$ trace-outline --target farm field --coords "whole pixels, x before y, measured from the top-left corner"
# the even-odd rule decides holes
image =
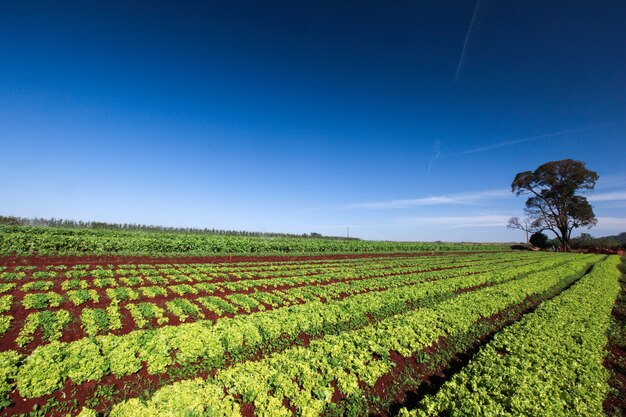
[[[318,255],[322,253],[401,253],[430,252],[484,251],[501,251],[510,249],[506,244],[491,243],[487,244],[471,243],[419,242],[370,241],[357,239],[285,237],[236,236],[163,231],[158,232],[49,227],[12,226],[0,225],[0,255],[125,255],[154,257],[158,255],[171,256],[195,256],[245,254],[257,256],[270,254],[274,255],[295,254]]]
[[[0,417],[626,417],[626,167],[624,163],[626,60],[626,0],[601,2],[411,1],[380,2],[370,1],[69,1],[0,1],[0,177]]]
[[[547,379],[544,397],[576,381],[576,390],[553,401],[564,416],[578,409],[583,416],[600,414],[609,376],[601,366],[610,312],[619,290],[618,258],[614,256],[522,252],[474,253],[459,254],[379,254],[305,257],[267,257],[208,260],[204,258],[74,257],[4,257],[0,266],[0,414],[145,416],[170,415],[244,416],[391,415],[443,415],[451,404],[465,403],[469,411],[490,402],[453,386],[480,387],[495,385],[503,390],[500,398],[510,398],[509,370],[516,365],[524,378],[536,378],[528,369],[538,362],[547,369],[565,368],[556,381]],[[492,404],[495,414],[535,415],[515,402]],[[515,388],[521,404],[536,392],[524,392],[525,384]],[[420,401],[405,409],[407,392],[417,392]],[[570,338],[579,349],[563,350],[558,341]],[[462,360],[480,347],[476,360],[465,366]],[[525,349],[536,344],[540,360]],[[559,363],[546,362],[544,352]],[[423,397],[420,390],[436,395]]]

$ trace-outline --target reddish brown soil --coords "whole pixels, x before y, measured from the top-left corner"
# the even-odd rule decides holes
[[[479,319],[470,333],[451,338],[440,337],[435,343],[425,348],[419,353],[406,358],[395,351],[390,352],[390,359],[396,364],[392,371],[380,377],[373,388],[367,389],[364,383],[360,381],[359,384],[369,398],[376,397],[385,401],[392,400],[390,408],[378,406],[376,401],[371,406],[369,417],[388,417],[395,416],[401,406],[415,405],[426,395],[436,393],[440,386],[453,375],[463,369],[479,348],[490,341],[497,332],[517,321],[524,315],[533,311],[543,302],[556,296],[573,284],[573,283],[547,291],[543,294],[527,298],[523,301],[489,317]],[[334,381],[330,383],[334,388],[332,401],[339,404],[347,398],[340,392]],[[284,400],[284,405],[297,415],[296,409],[290,405],[288,400]],[[252,410],[248,408],[246,416],[253,417]],[[307,345],[311,338],[307,337],[302,341]],[[477,290],[483,286],[474,286],[470,291]],[[459,350],[458,346],[466,346],[464,350]],[[244,403],[244,408],[251,405]],[[419,357],[426,358],[424,362]]]
[[[189,376],[177,377],[172,377],[167,373],[155,375],[148,373],[145,362],[137,373],[118,378],[111,374],[106,375],[100,380],[96,382],[92,381],[78,385],[73,383],[69,380],[65,382],[64,388],[52,394],[32,399],[21,398],[16,389],[10,397],[14,405],[4,410],[5,415],[16,415],[32,411],[34,406],[43,404],[51,399],[55,399],[61,404],[66,404],[70,401],[76,400],[79,404],[84,405],[87,399],[93,398],[96,388],[101,386],[114,387],[115,393],[111,398],[102,400],[96,408],[97,412],[106,412],[114,404],[127,398],[140,396],[147,392],[152,392],[159,387],[167,383],[171,383]],[[295,340],[287,340],[285,345],[280,350],[297,345],[308,346],[311,340],[320,338],[325,335],[314,336],[301,332]],[[248,360],[257,360],[276,350],[265,350],[256,351]],[[244,416],[254,416],[254,406],[250,404],[243,404],[242,412],[245,412]],[[210,373],[205,371],[194,374],[194,376],[204,378],[215,372],[214,368]],[[333,398],[339,401],[346,397],[336,389]],[[126,319],[131,321],[124,324],[124,328],[135,325],[129,315]],[[227,357],[224,366],[229,366],[235,362]],[[170,373],[174,373],[181,366],[175,365],[170,368]],[[374,322],[375,318],[371,317],[369,321]],[[389,382],[394,378],[389,375]],[[392,355],[398,355],[392,351]]]
[[[65,405],[70,401],[84,404],[87,399],[94,397],[95,390],[102,386],[114,387],[116,392],[111,399],[99,401],[98,411],[106,411],[113,402],[129,397],[142,395],[147,391],[152,391],[164,383],[174,381],[167,374],[150,375],[145,365],[138,373],[120,378],[108,375],[98,382],[89,382],[79,385],[66,381],[64,388],[53,394],[33,399],[24,399],[15,391],[10,395],[14,405],[4,410],[2,415],[13,415],[30,412],[36,404],[40,406],[50,399],[54,399]],[[62,264],[67,266],[78,264],[146,263],[169,263],[175,260],[176,263],[209,263],[229,262],[228,257],[214,258],[197,257],[181,258],[96,257],[27,257],[0,258],[0,265],[12,266],[33,265],[43,268],[52,264]],[[356,254],[313,257],[233,257],[231,262],[270,261],[349,259],[384,257],[428,256],[431,254],[416,254],[412,255],[402,254]],[[104,307],[102,301],[105,297],[104,289],[97,289],[101,299],[99,303],[90,301],[77,307],[66,301],[59,307],[70,311],[73,319],[72,323],[66,328],[61,341],[72,341],[84,336],[79,322],[80,312],[84,307]],[[14,340],[21,325],[31,311],[27,311],[21,308],[14,308],[11,312],[15,318],[8,333],[4,335],[3,340]],[[123,334],[135,329],[134,321],[124,308],[125,302],[120,305],[123,328],[113,333]],[[22,349],[23,353],[31,352],[34,347],[46,342],[41,339],[41,330],[35,333],[35,339],[26,349]],[[144,300],[163,305],[168,300],[179,297],[170,293],[168,296]],[[308,345],[312,337],[302,333],[292,344]],[[204,309],[207,318],[213,320],[218,319],[216,314]],[[179,324],[178,318],[170,314],[170,325]],[[254,408],[246,404],[245,413],[253,416]],[[5,346],[4,341],[0,350],[15,349],[17,346]],[[435,270],[461,268],[466,265],[454,266],[454,267],[434,269]],[[335,395],[337,402],[344,397],[337,391]],[[287,289],[295,286],[279,286],[271,289]],[[231,291],[213,295],[225,296],[233,292]],[[323,284],[329,284],[343,280],[331,280]],[[256,356],[261,357],[268,352],[259,352]],[[381,274],[380,277],[399,274]],[[478,286],[469,290],[477,290],[483,286]],[[198,373],[199,377],[207,374]],[[373,277],[354,278],[365,279]],[[386,386],[381,381],[381,387]],[[311,284],[299,284],[298,286]],[[341,299],[348,295],[344,294]],[[250,291],[239,291],[245,293]]]
[[[28,315],[36,311],[17,308],[25,294],[18,288],[25,283],[37,280],[30,277],[27,277],[18,281],[18,286],[8,293],[14,295],[13,307],[10,312],[15,317],[11,326],[3,336],[0,351],[11,350],[17,350],[24,354],[29,354],[38,346],[46,342],[36,336],[42,332],[38,330],[35,334],[35,339],[25,347],[19,349],[15,341]],[[278,285],[234,291],[227,289],[222,289],[219,293],[211,294],[200,293],[196,295],[192,294],[184,294],[185,299],[194,300],[200,296],[213,295],[222,298],[235,293],[249,294],[257,290],[268,291],[280,291],[313,285],[322,286],[330,285],[340,282],[348,282],[361,280],[413,274],[463,268],[467,265],[455,265],[455,266],[391,273],[382,273],[377,275],[343,279],[331,279],[313,284],[309,283],[302,283],[290,285]],[[71,323],[64,330],[60,341],[67,342],[78,340],[85,337],[80,321],[81,312],[85,308],[106,308],[110,301],[106,295],[106,288],[94,288],[100,297],[100,302],[88,301],[78,306],[68,301],[63,302],[59,307],[52,307],[47,310],[54,311],[64,309],[68,311],[72,319]],[[170,291],[166,296],[157,296],[152,298],[142,297],[134,302],[151,302],[167,311],[165,315],[169,320],[168,325],[176,325],[180,323],[180,319],[166,309],[166,302],[182,297]],[[122,329],[109,332],[118,335],[126,334],[137,328],[130,314],[125,307],[129,301],[122,301],[120,305],[120,313],[122,317]],[[221,317],[229,317],[233,314],[227,313],[220,316],[198,304],[206,319],[215,320]],[[491,265],[503,263],[499,262],[484,262],[486,269]],[[224,279],[217,279],[209,283],[217,284],[226,282]],[[381,289],[359,291],[359,294],[374,291],[381,291]],[[187,283],[192,285],[202,282],[197,280],[192,280]],[[238,278],[227,282],[244,281],[249,279]],[[342,294],[337,298],[341,299],[346,298],[350,294]],[[60,283],[56,292],[63,295],[64,291],[60,289]],[[154,320],[152,324],[153,327],[162,327]],[[271,306],[265,305],[266,310],[272,310]],[[240,309],[239,314],[249,314]],[[186,322],[195,321],[192,317]],[[149,283],[142,286],[150,286],[153,284]],[[258,312],[257,308],[250,312]],[[312,273],[308,276],[318,275]],[[300,301],[295,304],[305,303]],[[137,286],[132,289],[141,288]]]
[[[59,265],[72,266],[80,264],[98,265],[119,264],[187,264],[208,263],[213,264],[235,262],[278,262],[299,261],[349,259],[389,257],[412,257],[433,256],[484,253],[498,253],[502,251],[482,251],[478,252],[437,252],[415,253],[362,253],[295,256],[284,255],[242,256],[238,255],[226,256],[189,256],[183,257],[175,256],[169,257],[123,256],[110,255],[102,256],[0,256],[0,266],[24,266],[31,265],[38,266]]]
[[[240,411],[242,416],[243,417],[254,417],[255,415],[255,408],[253,404],[249,403],[244,403],[246,404],[243,404]]]
[[[392,355],[392,359],[396,365],[390,373],[380,378],[369,394],[375,397],[391,400],[391,406],[387,408],[374,405],[370,411],[370,417],[388,417],[395,416],[401,407],[415,408],[426,395],[435,394],[443,384],[466,366],[473,355],[484,345],[490,342],[497,332],[519,320],[526,314],[533,312],[542,302],[553,298],[572,285],[571,283],[557,291],[540,296],[527,297],[524,301],[492,316],[478,320],[475,326],[475,331],[471,336],[472,342],[462,352],[454,348],[459,345],[458,341],[451,341],[443,337],[420,353],[430,359],[426,362],[420,363],[418,359],[420,354],[409,357],[404,357],[396,352]]]
[[[426,394],[434,394],[444,382],[464,367],[481,346],[489,342],[498,331],[520,319],[523,315],[534,311],[543,301],[553,298],[572,284],[557,288],[544,294],[531,297],[492,316],[479,319],[470,333],[451,338],[440,337],[435,343],[425,348],[419,353],[406,358],[395,351],[390,352],[390,359],[396,364],[392,371],[379,378],[373,388],[367,389],[364,383],[360,382],[361,388],[365,390],[365,397],[382,399],[386,403],[391,399],[391,407],[381,407],[379,401],[370,402],[370,417],[388,417],[395,416],[401,406],[415,406]],[[335,389],[333,394],[332,401],[339,404],[347,398],[340,393],[335,382],[330,382]],[[297,416],[296,411],[286,399],[283,404]],[[459,351],[457,347],[465,345],[465,349]],[[253,417],[250,410],[245,416]]]

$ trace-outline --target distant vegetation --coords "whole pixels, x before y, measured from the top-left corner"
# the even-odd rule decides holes
[[[609,250],[609,251],[613,250],[626,249],[626,232],[617,235],[601,237],[594,237],[587,233],[582,233],[581,235],[570,240],[570,249],[578,251],[582,251]],[[533,246],[542,249],[550,249],[559,248],[560,242],[557,238],[549,239],[543,232],[535,232],[530,236],[529,243]]]
[[[583,233],[578,237],[571,239],[571,245],[573,249],[587,249],[594,248],[609,249],[626,248],[626,232],[625,232],[618,235],[594,238],[589,233]]]
[[[93,221],[79,221],[63,219],[26,218],[11,216],[0,216],[0,225],[15,226],[28,226],[76,229],[109,230],[130,231],[175,233],[212,235],[223,236],[242,236],[265,237],[320,238],[329,239],[360,240],[354,237],[326,236],[315,232],[300,234],[278,233],[270,233],[254,231],[244,231],[201,228],[170,227],[154,225],[133,224],[125,223],[112,223]]]
[[[166,255],[193,255],[197,256],[239,254],[285,254],[352,253],[387,253],[471,251],[491,251],[508,250],[508,246],[503,244],[398,242],[369,241],[350,239],[308,238],[298,237],[214,235],[210,234],[161,231],[157,232],[102,229],[25,226],[0,226],[0,255],[87,255],[96,254],[145,255],[149,256]]]

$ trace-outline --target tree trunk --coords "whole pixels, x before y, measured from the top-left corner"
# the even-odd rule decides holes
[[[568,230],[567,228],[563,229],[560,228],[559,230],[561,234],[561,238],[560,238],[562,246],[562,252],[570,252],[571,250],[569,243],[569,235]]]

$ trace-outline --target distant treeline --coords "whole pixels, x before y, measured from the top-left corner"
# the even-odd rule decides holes
[[[617,235],[601,237],[594,237],[587,233],[583,233],[578,237],[571,239],[570,244],[573,249],[607,248],[613,249],[622,248],[626,248],[626,232]]]
[[[139,224],[119,223],[112,223],[92,221],[79,221],[63,219],[26,218],[11,216],[0,216],[0,225],[15,226],[22,226],[45,227],[73,229],[112,230],[163,233],[200,234],[206,235],[225,236],[262,237],[307,238],[320,239],[360,240],[353,237],[327,236],[313,232],[309,234],[270,233],[262,232],[213,229],[203,228],[205,229],[196,228],[172,227]]]

